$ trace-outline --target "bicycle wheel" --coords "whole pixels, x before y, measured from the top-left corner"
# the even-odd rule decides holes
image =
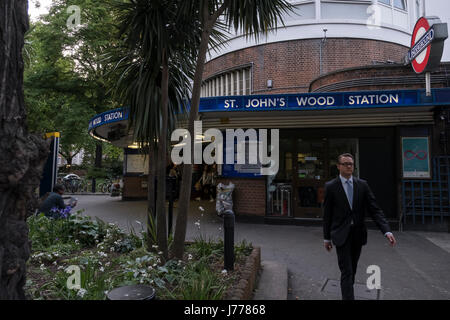
[[[107,187],[107,189],[108,193],[112,193],[112,184],[109,184]]]
[[[102,183],[104,184],[101,184],[101,192],[103,193],[107,193],[108,189],[108,185],[106,183]]]

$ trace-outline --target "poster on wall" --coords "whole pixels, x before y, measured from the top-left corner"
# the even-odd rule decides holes
[[[249,164],[249,152],[251,143],[247,140],[245,143],[245,164],[240,164],[236,163],[237,161],[237,142],[235,138],[234,142],[234,146],[228,146],[225,141],[224,146],[224,162],[228,153],[234,153],[235,164],[228,164],[224,163],[222,166],[222,176],[230,178],[231,177],[261,177],[261,165],[258,160],[258,164]]]
[[[126,172],[129,173],[139,173],[148,174],[148,158],[145,157],[145,155],[137,154],[127,154],[126,157]]]
[[[427,179],[431,178],[430,160],[429,153],[429,137],[402,137],[402,156],[403,174],[403,178],[418,178]]]

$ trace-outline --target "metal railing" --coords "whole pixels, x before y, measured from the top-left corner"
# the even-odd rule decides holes
[[[433,158],[433,172],[432,179],[428,180],[402,180],[402,222],[415,224],[418,223],[424,224],[429,223],[433,224],[438,223],[444,223],[444,217],[450,218],[450,156],[441,156]]]
[[[274,185],[277,187],[271,192],[271,203],[272,215],[279,215],[291,217],[293,216],[292,209],[292,185],[285,183],[279,183]]]

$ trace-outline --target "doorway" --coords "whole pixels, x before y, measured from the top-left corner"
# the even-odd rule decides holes
[[[293,201],[294,217],[301,218],[323,218],[322,207],[324,199],[324,187],[325,183],[338,175],[336,164],[337,158],[340,154],[348,152],[354,155],[357,165],[359,156],[358,151],[358,139],[343,139],[333,138],[309,139],[297,138],[295,146],[295,157],[293,157],[293,165],[295,173],[293,177]],[[355,169],[355,176],[359,175]]]

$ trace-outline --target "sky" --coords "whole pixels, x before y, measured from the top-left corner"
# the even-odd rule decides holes
[[[426,0],[426,15],[429,16],[436,15],[434,16],[439,16],[442,22],[447,22],[450,27],[450,0]],[[48,12],[48,8],[52,1],[50,0],[29,0],[29,11],[32,20],[36,20],[40,14],[44,14]],[[445,40],[444,52],[442,61],[450,61],[450,39]],[[40,8],[36,8],[36,3],[40,4]]]
[[[447,23],[450,30],[450,0],[426,0],[426,16],[438,16],[443,23]],[[444,51],[442,61],[450,61],[450,40],[448,37],[444,44]]]
[[[43,14],[48,13],[48,8],[52,2],[51,0],[29,0],[29,13],[31,17],[32,20],[36,20],[39,15]],[[39,8],[36,7],[36,4],[38,4]]]

